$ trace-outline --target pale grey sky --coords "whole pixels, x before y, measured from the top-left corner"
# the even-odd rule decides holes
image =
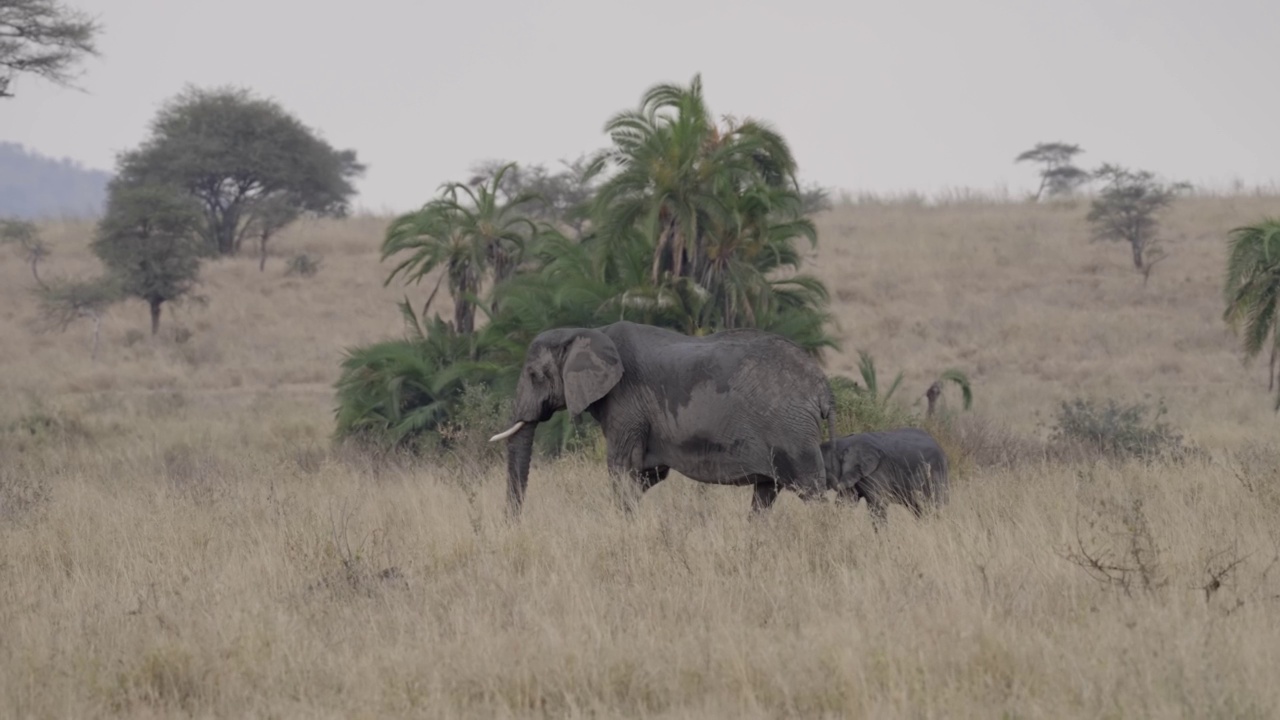
[[[1034,185],[1035,169],[1011,160],[1039,140],[1081,143],[1086,168],[1110,161],[1201,184],[1268,184],[1280,179],[1280,95],[1275,92],[1280,4],[1272,0],[1060,0],[879,0],[872,2],[657,0],[627,3],[605,0],[483,0],[476,2],[221,0],[64,0],[101,18],[101,57],[87,60],[79,94],[25,76],[14,83],[17,97],[0,102],[0,137],[57,157],[70,156],[91,167],[112,169],[115,153],[139,144],[158,105],[185,85],[241,85],[275,99],[337,147],[352,147],[370,167],[355,205],[375,211],[411,209],[430,197],[442,181],[465,179],[469,165],[486,157],[552,163],[605,145],[602,125],[611,114],[636,105],[647,86],[664,81],[685,83],[700,70],[712,112],[767,119],[789,138],[805,180],[851,190],[932,192],[957,187],[1022,191]]]

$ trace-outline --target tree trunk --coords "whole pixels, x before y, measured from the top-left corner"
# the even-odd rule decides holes
[[[99,347],[101,317],[101,313],[94,313],[92,317],[93,323],[93,329],[91,349],[91,361],[95,363]]]
[[[267,257],[267,253],[266,249],[269,236],[265,233],[260,236],[260,247],[259,272],[264,272],[265,264]]]
[[[465,272],[455,295],[455,324],[458,334],[472,334],[474,330],[475,309],[471,302],[466,296],[477,293],[478,282],[472,269],[468,268]]]
[[[31,260],[31,265],[30,265],[32,274],[38,286],[42,289],[47,289],[46,285],[39,275],[38,268],[39,257],[35,257],[33,256]]]
[[[153,299],[149,301],[151,322],[151,333],[153,336],[157,334],[160,321],[162,300]]]
[[[927,390],[926,395],[927,403],[926,418],[932,418],[935,411],[935,407],[938,399],[941,395],[942,387],[941,381],[935,381]]]
[[[1140,240],[1133,240],[1131,244],[1134,265],[1136,270],[1141,271],[1144,269],[1144,259],[1143,255],[1144,243]]]
[[[1273,388],[1276,377],[1275,369],[1277,358],[1277,344],[1273,341],[1273,346],[1271,351],[1269,365],[1269,382],[1268,389],[1270,392]]]

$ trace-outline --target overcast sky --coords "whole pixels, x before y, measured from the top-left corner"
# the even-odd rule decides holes
[[[0,138],[110,171],[116,153],[140,143],[158,106],[187,84],[244,86],[275,99],[337,147],[354,149],[369,168],[355,205],[372,210],[407,210],[427,200],[444,180],[464,180],[473,162],[491,157],[552,164],[606,144],[602,126],[611,114],[636,105],[646,87],[662,81],[685,83],[699,71],[712,112],[768,119],[791,141],[803,180],[851,190],[932,192],[959,187],[1021,191],[1034,185],[1035,169],[1011,160],[1039,140],[1082,144],[1087,168],[1108,161],[1202,184],[1269,184],[1280,178],[1280,93],[1276,93],[1280,4],[1272,0],[1059,0],[905,0],[868,2],[657,0],[483,0],[476,2],[221,0],[63,0],[102,20],[101,57],[87,60],[80,93],[21,76],[12,99],[0,100]]]

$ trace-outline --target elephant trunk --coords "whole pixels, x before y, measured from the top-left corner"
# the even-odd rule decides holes
[[[508,489],[508,516],[514,518],[519,516],[527,486],[536,423],[518,423],[513,427],[514,433],[507,438]]]

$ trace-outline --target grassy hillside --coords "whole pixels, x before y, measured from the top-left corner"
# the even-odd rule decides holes
[[[902,202],[846,205],[822,216],[814,271],[830,284],[844,344],[827,369],[854,375],[858,348],[872,352],[883,376],[905,371],[901,399],[912,403],[947,366],[963,369],[975,383],[975,415],[1026,436],[1044,435],[1059,402],[1073,398],[1166,399],[1170,422],[1211,453],[1179,465],[1025,463],[1003,468],[975,466],[959,477],[946,512],[918,523],[894,507],[886,532],[873,533],[866,512],[804,505],[788,494],[764,522],[746,520],[750,489],[705,487],[676,476],[649,492],[631,523],[612,510],[603,468],[583,461],[535,462],[523,523],[503,523],[504,473],[445,463],[404,466],[331,450],[333,388],[343,348],[395,335],[402,329],[394,303],[407,292],[420,303],[427,288],[384,287],[377,251],[385,219],[300,223],[278,239],[264,274],[251,256],[206,264],[200,303],[165,311],[160,338],[150,339],[142,303],[118,305],[103,322],[103,350],[90,362],[88,324],[40,334],[26,267],[7,250],[0,260],[0,357],[6,401],[0,416],[0,715],[549,716],[773,717],[789,714],[883,717],[1273,716],[1280,702],[1272,674],[1280,658],[1280,445],[1263,363],[1246,367],[1219,316],[1225,230],[1280,211],[1278,198],[1228,197],[1181,200],[1163,225],[1169,256],[1144,287],[1122,246],[1089,243],[1084,206],[967,202],[929,208]],[[48,276],[94,274],[87,224],[45,224]],[[284,277],[284,257],[302,251],[324,256],[316,277]]]

